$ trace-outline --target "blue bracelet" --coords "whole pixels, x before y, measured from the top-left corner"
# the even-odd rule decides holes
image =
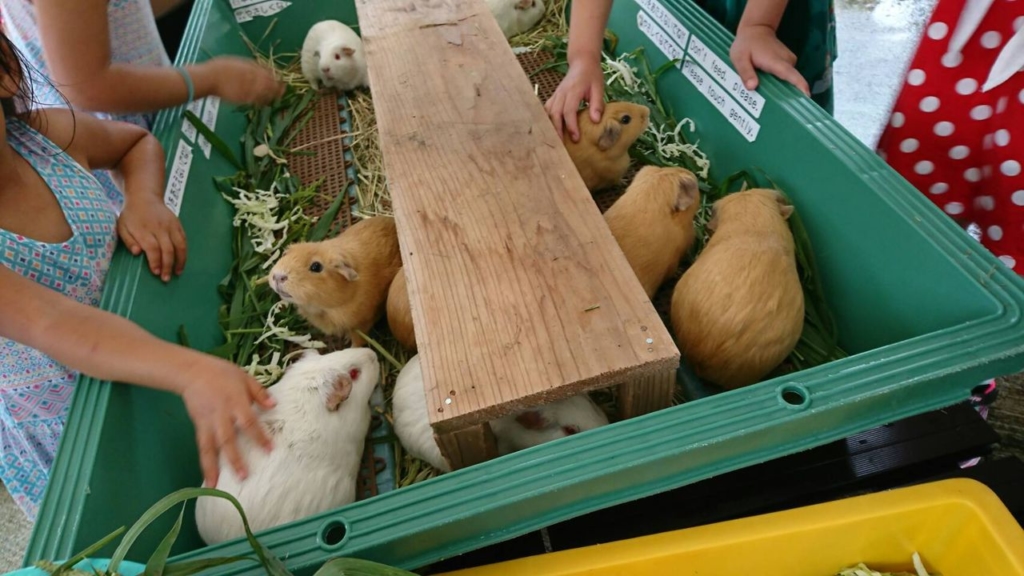
[[[187,87],[188,94],[188,98],[186,104],[191,104],[194,100],[195,94],[194,89],[194,85],[190,75],[187,70],[182,67],[174,67],[175,70],[181,75],[185,82]]]

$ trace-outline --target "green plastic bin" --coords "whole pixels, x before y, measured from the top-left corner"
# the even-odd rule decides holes
[[[299,575],[310,574],[331,556],[355,556],[411,568],[513,537],[565,519],[820,445],[879,425],[962,401],[982,379],[1024,370],[1024,283],[825,113],[787,85],[765,76],[758,92],[765,101],[748,109],[720,85],[721,109],[680,72],[670,71],[661,81],[660,92],[679,117],[693,118],[717,178],[750,166],[761,167],[788,192],[804,217],[849,358],[563,439],[269,531],[260,538]],[[77,388],[67,427],[26,560],[66,558],[119,526],[131,524],[147,507],[168,492],[201,483],[192,427],[180,401],[169,395],[129,386],[84,379]],[[180,213],[193,247],[184,276],[164,286],[121,248],[113,260],[103,305],[171,341],[184,323],[194,346],[202,348],[219,344],[217,284],[229,269],[231,208],[214,190],[210,178],[234,172],[215,152],[208,160],[196,147]],[[326,18],[355,22],[353,0],[269,2],[197,0],[178,60],[181,65],[219,54],[247,54],[233,9],[283,8],[268,37],[281,41],[279,49],[297,49],[311,23]],[[726,63],[731,36],[688,0],[618,0],[609,25],[619,37],[619,51],[644,46],[655,67],[669,59],[663,54],[686,50]],[[174,552],[179,559],[245,553],[248,545],[238,541],[204,549],[189,516]],[[169,168],[181,137],[182,111],[162,112],[156,131],[167,150]],[[243,115],[222,104],[215,130],[230,143],[243,131]],[[258,15],[240,25],[252,39],[261,38],[272,18]],[[149,531],[133,550],[147,550],[169,526],[171,519]],[[236,566],[210,570],[211,574],[241,573],[250,568]],[[671,37],[682,38],[681,22],[691,36],[673,46]]]

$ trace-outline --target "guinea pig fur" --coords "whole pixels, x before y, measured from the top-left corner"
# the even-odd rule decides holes
[[[646,166],[640,170],[627,190],[604,214],[608,226],[650,299],[662,283],[678,269],[680,262],[695,240],[694,217],[700,205],[700,193],[696,176],[687,169]]]
[[[389,327],[393,335],[402,347],[414,353],[417,349],[408,291],[404,268],[398,270],[398,272],[391,284],[388,294],[386,306],[386,315]]]
[[[379,216],[360,221],[335,238],[316,243],[296,243],[289,246],[270,272],[270,285],[282,300],[294,304],[299,314],[325,334],[349,337],[353,346],[362,346],[366,343],[354,332],[355,328],[366,334],[383,314],[390,285],[401,265],[400,252],[394,218]]]
[[[367,66],[361,38],[349,26],[334,20],[324,20],[311,27],[303,43],[300,60],[303,75],[314,89],[331,88],[342,92],[368,86]]]
[[[592,122],[589,110],[581,110],[578,115],[580,134],[580,142],[573,142],[569,134],[565,133],[563,141],[570,156],[589,190],[595,191],[614,186],[620,183],[630,165],[629,149],[648,127],[650,112],[646,106],[628,102],[611,102],[606,105],[600,122],[596,124]]]
[[[606,414],[593,402],[587,393],[579,395],[526,410],[491,421],[490,426],[495,436],[499,455],[504,455],[609,424]]]
[[[487,0],[488,7],[498,23],[505,37],[509,38],[528,31],[538,24],[544,16],[545,8],[543,0]]]
[[[707,245],[675,287],[671,304],[671,323],[684,358],[697,376],[726,389],[734,389],[759,382],[790,354],[801,336],[804,320],[804,297],[796,265],[794,241],[787,220],[793,209],[776,190],[754,189],[729,195],[715,203],[709,228],[713,233]]]
[[[496,438],[499,454],[503,455],[605,425],[609,423],[606,415],[585,393],[570,398],[516,413],[490,422],[491,429]],[[399,375],[393,393],[392,403],[394,430],[404,448],[415,457],[444,472],[450,471],[450,467],[442,455],[429,422],[426,394],[423,385],[422,369],[418,355],[410,359]]]
[[[452,470],[439,449],[429,422],[426,394],[423,385],[423,379],[419,355],[410,358],[399,374],[393,391],[392,404],[393,428],[402,446],[413,456],[427,463],[436,469],[447,473]]]
[[[224,456],[220,460],[220,473],[217,488],[233,495],[242,505],[253,531],[265,530],[354,502],[356,482],[371,418],[370,397],[379,380],[380,366],[375,353],[367,348],[355,348],[321,355],[315,351],[308,351],[288,368],[279,382],[267,390],[278,404],[260,415],[261,423],[273,440],[273,449],[268,453],[244,435],[238,435],[238,448],[249,468],[249,475],[244,481],[238,478]],[[209,545],[244,536],[244,531],[238,512],[229,502],[219,498],[201,497],[197,500],[195,516],[200,537]]]

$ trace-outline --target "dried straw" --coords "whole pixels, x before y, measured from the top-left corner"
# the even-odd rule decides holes
[[[513,48],[521,49],[538,50],[549,37],[565,37],[568,33],[568,22],[565,16],[568,0],[547,0],[545,14],[539,25],[522,34],[513,37],[508,41]]]

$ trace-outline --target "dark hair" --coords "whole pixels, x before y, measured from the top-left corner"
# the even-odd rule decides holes
[[[30,66],[26,64],[25,60],[17,48],[4,33],[0,30],[0,70],[7,78],[18,79],[19,83],[17,93],[12,97],[0,98],[0,103],[5,117],[10,117],[20,112],[28,112],[31,108],[31,104],[34,100],[33,87]]]

